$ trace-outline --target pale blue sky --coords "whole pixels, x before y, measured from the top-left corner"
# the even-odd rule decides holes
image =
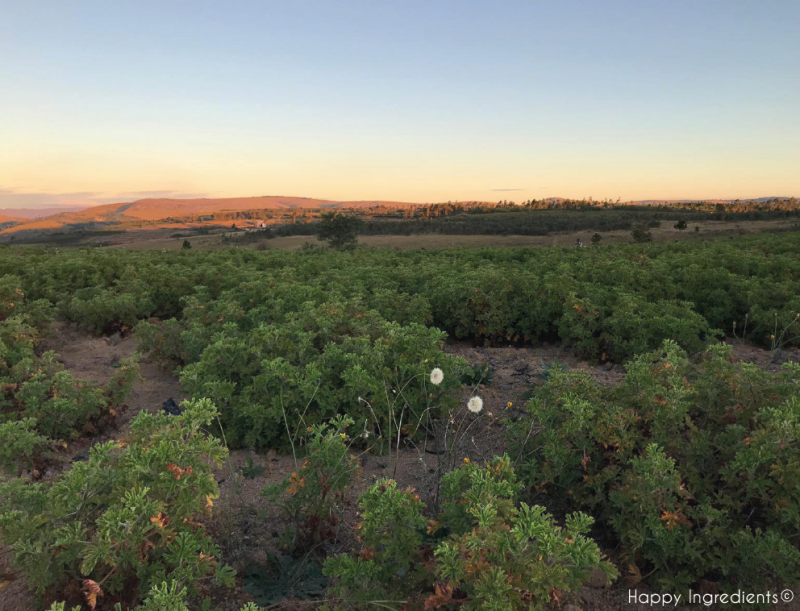
[[[800,4],[799,0],[483,2],[459,1],[346,2],[70,1],[0,1],[0,205],[129,199],[144,191],[227,196],[279,194],[338,199],[388,199],[414,201],[523,199],[550,196],[638,199],[653,198],[714,198],[800,195]]]

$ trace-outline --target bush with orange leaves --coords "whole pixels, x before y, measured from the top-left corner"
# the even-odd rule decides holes
[[[330,423],[309,427],[304,445],[306,454],[301,466],[280,482],[266,486],[262,493],[273,506],[277,507],[282,518],[289,523],[284,533],[284,543],[294,551],[310,551],[332,537],[339,520],[337,510],[341,508],[344,493],[352,484],[360,469],[360,462],[349,452],[353,441],[346,431],[355,423],[348,417],[336,416]]]
[[[497,457],[485,467],[470,463],[444,476],[442,484],[443,508],[425,531],[424,506],[413,489],[400,489],[392,480],[380,480],[363,494],[359,502],[364,516],[358,530],[363,547],[357,556],[342,554],[328,559],[323,572],[332,579],[330,606],[337,610],[373,609],[379,607],[422,609],[508,610],[515,611],[542,609],[550,601],[557,601],[563,592],[574,590],[587,578],[591,569],[601,569],[611,578],[616,577],[616,568],[603,560],[598,546],[585,535],[594,520],[580,512],[567,517],[565,528],[558,527],[542,507],[519,504],[517,496],[520,488],[508,457]]]
[[[33,483],[19,478],[0,486],[0,535],[12,553],[12,563],[25,573],[32,588],[47,598],[56,594],[69,604],[81,604],[88,608],[110,608],[118,601],[122,610],[135,607],[153,587],[167,581],[195,597],[208,579],[230,584],[234,571],[218,562],[218,550],[198,519],[211,511],[218,489],[210,464],[221,464],[228,450],[205,430],[216,417],[216,408],[206,399],[185,402],[182,416],[140,414],[134,419],[128,444],[113,441],[93,446],[89,460],[75,463],[72,469],[49,483]]]
[[[482,468],[469,463],[443,477],[442,488],[445,499],[442,523],[451,526],[451,535],[435,548],[437,583],[434,594],[426,601],[425,609],[451,608],[455,605],[465,610],[504,609],[512,611],[544,609],[551,602],[558,602],[563,593],[578,589],[588,577],[591,569],[599,569],[610,579],[616,578],[618,572],[612,564],[604,560],[596,543],[586,536],[595,520],[580,512],[568,515],[563,528],[541,507],[516,502],[520,488],[508,457],[503,455]]]
[[[512,436],[522,479],[564,511],[579,509],[592,512],[620,540],[621,559],[629,567],[631,583],[648,577],[662,588],[683,593],[703,580],[718,589],[760,590],[800,582],[800,547],[796,538],[800,528],[800,366],[787,362],[779,372],[770,373],[753,364],[734,362],[731,345],[715,345],[693,360],[674,341],[666,341],[660,350],[636,357],[626,365],[626,377],[617,387],[602,387],[589,374],[554,371],[528,404],[530,415],[512,426]]]

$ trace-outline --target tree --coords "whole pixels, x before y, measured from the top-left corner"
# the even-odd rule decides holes
[[[185,239],[183,243],[182,248],[183,250],[187,250],[192,248],[192,246],[189,240],[187,239]]]
[[[358,217],[352,215],[338,214],[336,212],[330,211],[321,215],[318,225],[317,238],[328,242],[331,247],[340,250],[350,250],[356,248],[359,231],[363,225],[363,221]]]
[[[593,245],[597,245],[601,243],[602,237],[599,233],[595,233],[591,238],[591,242]]]
[[[652,235],[647,226],[642,224],[636,224],[631,232],[634,242],[639,243],[646,243],[652,241]]]
[[[687,229],[687,224],[685,220],[684,219],[680,219],[674,226],[674,228],[680,231]]]

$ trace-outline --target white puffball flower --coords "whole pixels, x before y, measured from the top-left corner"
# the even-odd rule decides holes
[[[430,374],[430,379],[431,383],[437,386],[440,385],[444,378],[443,371],[437,367],[432,370]]]
[[[469,411],[476,414],[480,413],[483,409],[483,400],[478,396],[474,396],[470,398],[467,404]]]

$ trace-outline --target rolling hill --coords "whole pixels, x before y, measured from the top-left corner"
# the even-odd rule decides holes
[[[2,214],[0,214],[0,226],[5,226],[10,224],[14,224],[21,223],[27,221],[27,219],[15,216],[11,216]]]
[[[207,199],[145,199],[129,202],[101,205],[74,212],[65,212],[37,219],[12,219],[19,222],[12,227],[5,228],[2,233],[10,233],[31,230],[55,230],[73,227],[79,228],[123,225],[127,222],[147,221],[151,222],[172,219],[184,219],[217,212],[251,210],[301,210],[331,208],[367,208],[381,206],[402,207],[420,205],[411,203],[370,200],[371,201],[338,201],[296,197],[274,196],[258,196],[254,197]]]
[[[12,217],[21,221],[28,219],[35,219],[47,217],[66,212],[74,212],[84,210],[90,206],[62,206],[40,207],[18,208],[0,208],[0,217]]]

